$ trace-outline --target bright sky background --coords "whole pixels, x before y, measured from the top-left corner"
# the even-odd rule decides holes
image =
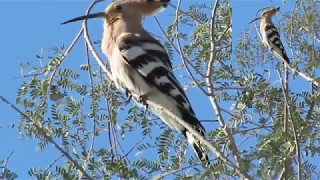
[[[17,91],[24,79],[19,78],[20,74],[20,63],[28,61],[38,63],[36,56],[40,54],[41,48],[47,49],[54,47],[59,47],[64,44],[66,48],[71,42],[80,28],[81,22],[63,26],[59,23],[77,16],[83,15],[91,1],[79,0],[46,0],[42,1],[38,0],[31,1],[27,0],[22,0],[18,1],[12,0],[0,0],[0,15],[1,19],[0,38],[1,42],[0,49],[1,54],[0,67],[0,94],[14,103]],[[0,102],[0,112],[1,116],[0,121],[0,159],[6,158],[12,150],[14,152],[7,166],[19,175],[19,179],[24,179],[28,178],[27,170],[34,165],[45,168],[50,162],[58,156],[57,150],[50,146],[43,152],[35,152],[36,141],[32,140],[21,140],[17,130],[9,127],[19,121],[19,115],[4,103]],[[235,42],[240,37],[240,33],[249,27],[248,23],[254,18],[257,10],[267,6],[283,7],[280,0],[273,0],[274,4],[267,0],[232,0],[233,12],[233,41]],[[79,69],[80,65],[85,63],[84,44],[83,40],[80,40],[64,62],[75,69]],[[208,99],[202,96],[192,96],[190,99],[197,114],[200,119],[214,119],[213,113],[208,114],[203,107],[210,106]],[[102,30],[102,20],[90,20],[89,26],[92,40],[97,40],[101,38]],[[172,22],[174,18],[172,8],[160,13],[162,14],[158,16],[163,23],[168,22]],[[108,3],[101,3],[92,10],[96,12],[103,10]],[[151,17],[146,24],[146,29],[150,29],[156,24]],[[183,9],[197,0],[183,0],[182,10]],[[152,29],[153,34],[162,35],[156,27]],[[176,0],[172,0],[172,4],[176,4]],[[207,2],[213,0],[203,0]],[[280,10],[287,10],[285,8]]]

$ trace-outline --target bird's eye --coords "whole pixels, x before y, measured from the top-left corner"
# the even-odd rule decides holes
[[[122,9],[122,6],[118,5],[117,7],[116,5],[116,10],[119,11],[123,10]]]

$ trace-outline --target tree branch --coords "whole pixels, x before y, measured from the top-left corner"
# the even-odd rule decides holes
[[[287,118],[290,120],[292,128],[294,139],[296,151],[296,155],[298,160],[297,166],[298,174],[298,180],[302,179],[301,159],[301,154],[300,149],[299,140],[296,129],[293,117],[291,113],[290,106],[290,105],[288,102],[289,98],[290,98],[288,94],[286,93],[285,86],[286,86],[281,79],[281,83],[284,95],[284,99],[286,103],[287,107],[285,108],[289,111],[287,112],[289,117]],[[286,173],[288,169],[286,169],[291,167],[291,163],[287,165],[287,162],[285,162],[286,164],[284,168],[284,169],[281,174],[284,175],[287,179],[287,173]],[[280,74],[279,75],[280,77]]]
[[[208,96],[210,95],[195,78],[186,63],[185,60],[186,59],[183,51],[181,46],[180,39],[178,35],[180,34],[176,33],[176,35],[178,50],[179,50],[178,53],[180,56],[183,62],[183,64],[186,68],[187,72],[189,75],[193,80],[201,91]],[[174,23],[176,26],[176,31],[179,32],[179,16],[180,11],[179,11],[181,3],[181,0],[179,0],[176,9],[176,19],[175,17]]]
[[[212,9],[210,28],[210,57],[208,65],[206,82],[208,87],[208,94],[212,94],[209,98],[212,105],[215,111],[215,113],[217,117],[217,119],[225,134],[228,138],[230,142],[232,154],[234,157],[238,167],[240,167],[240,158],[237,147],[235,143],[235,141],[223,119],[220,108],[217,102],[217,100],[215,96],[213,82],[212,84],[211,78],[213,74],[213,64],[216,57],[216,53],[215,48],[216,46],[214,38],[214,34],[215,28],[214,28],[216,12],[217,8],[219,4],[219,0],[216,0],[213,10]],[[241,172],[245,174],[247,173],[243,172]]]
[[[84,177],[90,180],[93,180],[82,167],[79,163],[75,160],[65,151],[59,146],[49,134],[44,128],[39,125],[35,121],[25,114],[19,109],[14,105],[2,96],[0,94],[0,99],[8,105],[14,110],[19,113],[19,114],[30,122],[32,123],[35,128],[44,138],[47,141],[54,145],[54,147],[58,149],[67,159],[69,159],[80,172],[86,176]]]
[[[110,80],[111,78],[112,80],[112,76],[111,71],[107,68],[105,64],[100,57],[93,46],[91,42],[91,40],[88,31],[87,23],[87,19],[86,19],[84,20],[83,21],[83,25],[82,25],[84,32],[84,37],[88,46],[88,47],[92,54],[95,58],[95,59],[99,65],[103,70],[105,72],[106,72]],[[97,3],[104,1],[105,0],[96,0],[91,4],[87,10],[86,14],[87,16],[90,12],[93,6]]]
[[[249,176],[245,173],[242,172],[240,168],[233,164],[233,162],[231,161],[220,152],[217,147],[216,147],[202,136],[202,135],[189,125],[188,123],[181,119],[171,112],[163,107],[151,101],[147,100],[147,104],[165,113],[177,122],[184,127],[191,133],[195,136],[195,138],[199,140],[201,143],[202,144],[206,145],[210,150],[216,154],[217,158],[219,158],[224,162],[234,169],[234,170],[241,178],[245,179],[249,179]]]

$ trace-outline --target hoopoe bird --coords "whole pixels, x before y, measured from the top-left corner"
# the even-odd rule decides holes
[[[251,23],[259,19],[261,19],[260,26],[260,32],[262,37],[262,41],[276,57],[284,62],[284,63],[289,64],[290,62],[283,45],[280,39],[280,37],[279,33],[277,29],[272,22],[272,18],[280,9],[280,7],[276,8],[274,8],[268,9],[262,12],[261,16],[257,18],[250,22]]]
[[[183,89],[174,75],[171,63],[168,55],[163,46],[146,31],[142,25],[142,20],[145,16],[154,14],[158,10],[167,6],[170,0],[122,0],[111,4],[106,8],[105,12],[97,13],[78,17],[65,22],[63,24],[86,19],[99,17],[104,19],[104,30],[101,47],[103,52],[107,57],[109,61],[112,74],[112,78],[117,88],[123,90],[139,102],[145,105],[147,101],[157,104],[186,122],[203,136],[205,136],[205,130],[197,118]],[[184,127],[166,113],[153,106],[149,105],[149,108],[166,124],[184,135],[195,151],[203,166],[209,166],[209,161],[208,156],[202,144]]]

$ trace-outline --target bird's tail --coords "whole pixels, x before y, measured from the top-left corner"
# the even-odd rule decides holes
[[[204,147],[205,146],[201,144],[199,140],[198,140],[188,131],[186,131],[185,135],[188,141],[188,142],[193,148],[197,156],[201,162],[204,167],[208,167],[210,165],[209,160],[208,154],[207,153]],[[199,132],[203,135],[204,135],[203,132]]]

